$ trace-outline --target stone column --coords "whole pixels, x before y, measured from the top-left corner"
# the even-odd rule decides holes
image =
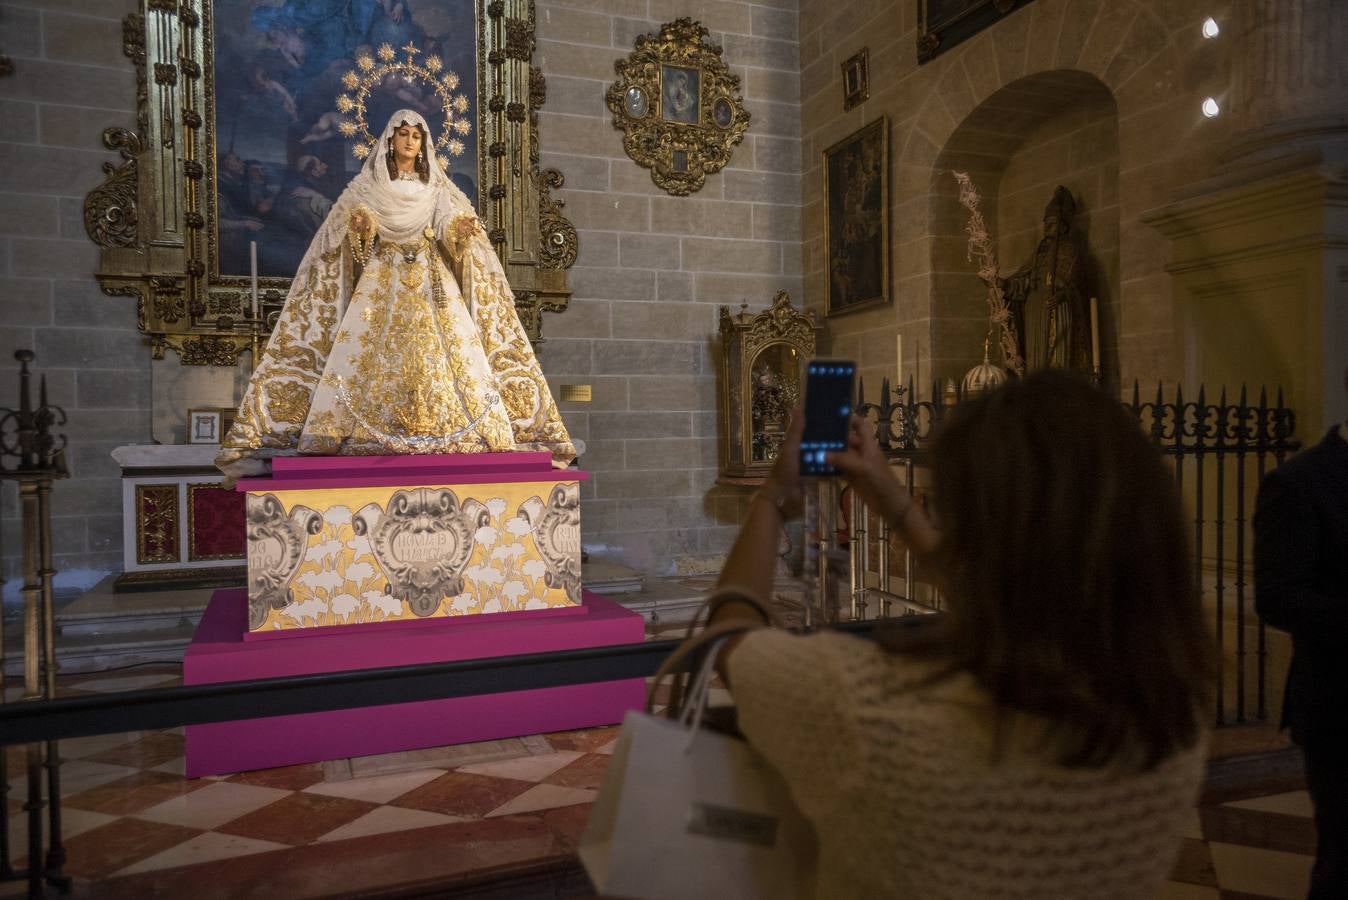
[[[1231,163],[1254,162],[1302,150],[1318,149],[1324,158],[1348,159],[1348,112],[1343,99],[1344,84],[1348,84],[1348,21],[1334,0],[1238,0],[1232,24],[1237,29],[1233,73],[1232,111],[1241,127],[1226,156]]]

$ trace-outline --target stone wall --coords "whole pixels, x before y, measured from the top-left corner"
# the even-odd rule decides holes
[[[709,0],[647,3],[643,0],[555,0],[538,4],[538,63],[548,78],[548,98],[540,123],[544,162],[566,173],[566,211],[579,231],[580,255],[568,278],[575,295],[566,314],[545,317],[541,361],[554,386],[573,382],[593,385],[592,402],[560,404],[569,427],[589,445],[580,464],[592,473],[583,504],[584,541],[590,552],[658,574],[724,553],[739,521],[744,493],[714,489],[717,460],[713,343],[719,303],[764,308],[782,288],[800,303],[800,175],[797,25],[794,0],[766,4]],[[672,197],[654,185],[649,174],[626,157],[603,96],[614,77],[613,63],[632,51],[636,37],[684,14],[703,22],[741,82],[751,127],[727,169],[709,177],[704,189],[688,197]]]
[[[137,331],[134,302],[102,295],[93,277],[98,251],[85,234],[82,213],[84,194],[103,181],[102,163],[117,157],[101,147],[101,132],[109,126],[135,127],[135,74],[121,50],[121,18],[136,7],[133,0],[23,0],[0,3],[0,51],[14,60],[15,74],[0,80],[0,338],[0,406],[17,404],[15,348],[29,348],[37,353],[36,369],[46,376],[51,401],[66,408],[71,476],[54,490],[54,544],[59,588],[84,587],[103,573],[121,568],[120,472],[109,454],[113,447],[150,437],[150,362],[147,344]],[[6,483],[3,501],[3,556],[6,598],[17,594],[18,521],[13,485]]]

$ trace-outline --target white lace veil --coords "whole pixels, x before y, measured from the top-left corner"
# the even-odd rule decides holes
[[[402,109],[392,115],[372,151],[366,158],[360,172],[354,177],[347,190],[352,205],[363,203],[373,211],[379,223],[379,230],[384,237],[396,242],[405,242],[415,239],[432,220],[442,189],[451,183],[437,162],[435,154],[435,136],[422,114],[409,109]],[[426,157],[429,170],[428,189],[408,194],[394,190],[386,162],[390,143],[395,132],[401,125],[420,125],[424,135],[422,150]]]

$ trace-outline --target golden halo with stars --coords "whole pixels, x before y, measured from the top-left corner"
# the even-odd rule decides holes
[[[348,139],[356,139],[351,151],[359,159],[365,159],[375,147],[378,139],[370,133],[366,117],[366,103],[371,92],[388,74],[400,74],[409,79],[417,79],[434,89],[445,117],[444,125],[435,141],[438,162],[443,170],[448,170],[449,156],[460,156],[466,148],[461,138],[471,133],[472,125],[467,116],[469,101],[464,93],[455,93],[461,81],[456,73],[444,69],[442,60],[436,55],[427,56],[421,64],[415,60],[421,51],[410,42],[401,48],[406,58],[399,62],[394,49],[387,43],[381,44],[374,54],[364,50],[356,59],[356,69],[346,72],[341,81],[347,92],[337,96],[336,107],[345,116],[338,125],[339,132]]]

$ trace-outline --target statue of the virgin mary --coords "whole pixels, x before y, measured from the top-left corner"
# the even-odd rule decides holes
[[[431,130],[421,114],[403,109],[392,116],[362,168],[331,209],[300,264],[276,326],[247,387],[236,418],[215,462],[233,478],[265,473],[270,457],[293,454],[360,455],[546,450],[564,467],[576,454],[517,314],[504,271],[471,204],[437,164]]]

